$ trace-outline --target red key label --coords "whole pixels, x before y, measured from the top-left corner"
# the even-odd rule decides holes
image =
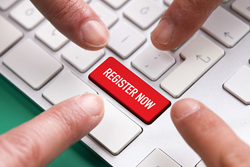
[[[110,57],[106,60],[89,75],[89,79],[105,91],[125,107],[142,120],[145,124],[150,124],[171,105],[170,101],[163,96],[155,90],[124,66],[115,59]]]

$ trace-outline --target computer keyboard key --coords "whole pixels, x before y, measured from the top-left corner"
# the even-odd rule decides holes
[[[163,96],[151,87],[119,62],[112,57],[110,57],[106,60],[89,75],[90,80],[92,81],[120,103],[145,123],[148,124],[152,123],[155,119],[169,107],[171,103]]]
[[[236,97],[240,100],[245,104],[249,105],[250,103],[250,86],[249,88],[250,82],[250,70],[247,66],[243,66],[225,82],[223,86],[224,88],[225,89]]]
[[[42,95],[46,99],[52,104],[54,105],[74,96],[83,94],[88,93],[96,94],[96,92],[79,78],[72,73],[73,72],[68,71],[62,75],[57,77],[49,87],[44,91]]]
[[[124,16],[126,17],[142,29],[146,29],[150,27],[153,23],[159,19],[162,14],[163,16],[163,14],[165,10],[162,6],[151,0],[136,0],[127,8],[124,12]]]
[[[10,7],[16,2],[18,1],[16,0],[0,0],[0,9],[2,10],[6,10]]]
[[[36,44],[30,39],[27,39],[7,54],[3,60],[4,65],[6,66],[22,79],[29,85],[34,89],[37,90],[39,89],[58,73],[62,70],[63,66],[53,58],[44,51]]]
[[[100,124],[89,133],[89,135],[93,138],[105,148],[114,155],[117,155],[126,147],[137,137],[142,133],[142,128],[134,122],[114,106],[108,101],[104,99],[104,103],[105,111],[104,116]]]
[[[149,45],[146,49],[141,52],[132,62],[132,65],[140,71],[149,78],[154,81],[156,80],[165,72],[175,63],[175,59],[171,56],[165,52],[159,50],[154,47],[153,45]]]
[[[161,87],[171,95],[176,98],[180,97],[190,86],[194,83],[207,71],[221,58],[223,57],[224,53],[224,51],[219,47],[209,40],[203,36],[200,36],[192,42],[181,52],[181,57],[186,60],[183,62],[172,72],[162,81],[161,86]]]
[[[62,34],[49,22],[48,22],[35,33],[36,38],[38,38],[40,40],[50,48],[54,51],[56,51],[58,50],[66,44],[69,40]]]
[[[101,58],[103,57],[105,53],[103,49],[102,50],[94,51],[89,51],[82,48],[73,43],[71,43],[70,46],[65,49],[62,54],[62,58],[64,59],[81,72],[85,72]]]
[[[164,0],[164,3],[169,6],[170,6],[170,4],[174,1],[172,0]]]
[[[236,2],[235,0],[232,4],[232,9],[234,10],[250,21],[250,1],[248,0],[237,0]]]
[[[0,31],[0,56],[7,50],[11,47],[18,41],[23,37],[23,33],[16,28],[1,16],[0,17],[0,24],[1,22]]]
[[[111,38],[107,48],[109,48],[119,55],[120,57],[124,59],[127,58],[140,47],[146,42],[146,37],[145,37],[141,34],[135,30],[131,27],[124,23],[122,23],[113,29],[111,31]]]
[[[13,19],[27,30],[31,30],[32,29],[36,26],[42,21],[44,20],[44,18],[43,16],[35,7],[29,0],[24,0],[16,7],[10,12],[10,17]]]
[[[202,160],[194,167],[207,167],[203,161]]]
[[[156,148],[158,149],[153,150],[153,152],[152,152],[138,165],[136,166],[139,167],[182,167],[176,162],[160,149]]]
[[[227,11],[221,7],[219,6],[210,16],[204,24],[203,23],[202,29],[219,41],[228,47],[232,47],[242,38],[247,34],[249,30],[249,26],[245,23]]]
[[[102,0],[105,2],[113,8],[116,9],[118,9],[125,4],[128,0]]]
[[[113,25],[118,21],[118,16],[112,12],[108,9],[104,7],[104,6],[99,3],[93,3],[95,4],[91,5],[92,8],[97,14],[106,26],[109,28]]]

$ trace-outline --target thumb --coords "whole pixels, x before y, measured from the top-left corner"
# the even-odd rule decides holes
[[[48,164],[58,156],[65,150],[90,132],[102,119],[104,112],[104,105],[102,100],[98,95],[86,94],[85,95],[77,96],[60,103],[54,106],[48,110],[42,113],[33,119],[19,126],[0,136],[0,166],[44,166]]]
[[[208,167],[245,167],[250,166],[250,147],[240,140],[231,129],[227,126],[225,122],[221,119],[203,104],[195,100],[191,99],[185,99],[177,102],[173,105],[171,112],[171,116],[174,123],[176,127],[182,136],[186,141],[200,156]]]

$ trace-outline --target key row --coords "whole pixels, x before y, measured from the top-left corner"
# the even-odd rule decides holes
[[[238,41],[244,37],[249,30],[249,26],[221,7],[218,7],[211,15],[203,25],[202,28],[203,30],[228,47],[233,47]],[[127,7],[123,13],[125,17],[142,29],[146,29],[150,27],[153,23],[157,21],[164,12],[166,10],[161,6],[151,0],[136,0]],[[30,1],[22,1],[15,9],[10,12],[10,17],[24,27],[25,29],[30,30],[40,23],[44,18],[40,13],[32,4]],[[97,13],[98,15],[103,21],[108,28],[115,24],[118,20],[118,16],[113,12],[106,8],[100,3],[95,3],[90,5]],[[232,8],[234,9],[248,18],[250,14],[247,6],[249,2],[246,0],[242,1],[238,1],[232,4]],[[42,39],[44,32],[46,35],[46,27],[45,27],[36,34],[42,41],[45,41],[50,44],[52,39]],[[58,50],[60,46],[56,45],[58,47],[50,46],[53,50]],[[104,1],[109,4],[113,4],[115,2],[109,1]],[[123,4],[127,1],[122,0],[119,4]],[[123,58],[128,56],[121,55]],[[46,38],[51,37],[50,35]],[[47,25],[47,30],[49,27]],[[66,39],[63,40],[66,41]]]

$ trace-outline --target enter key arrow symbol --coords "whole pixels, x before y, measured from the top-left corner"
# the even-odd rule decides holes
[[[225,37],[228,37],[232,39],[234,38],[230,35],[230,32],[224,32]]]
[[[197,60],[199,60],[199,59],[206,63],[207,63],[212,59],[209,57],[207,57],[207,60],[204,60],[201,55],[196,55]]]

